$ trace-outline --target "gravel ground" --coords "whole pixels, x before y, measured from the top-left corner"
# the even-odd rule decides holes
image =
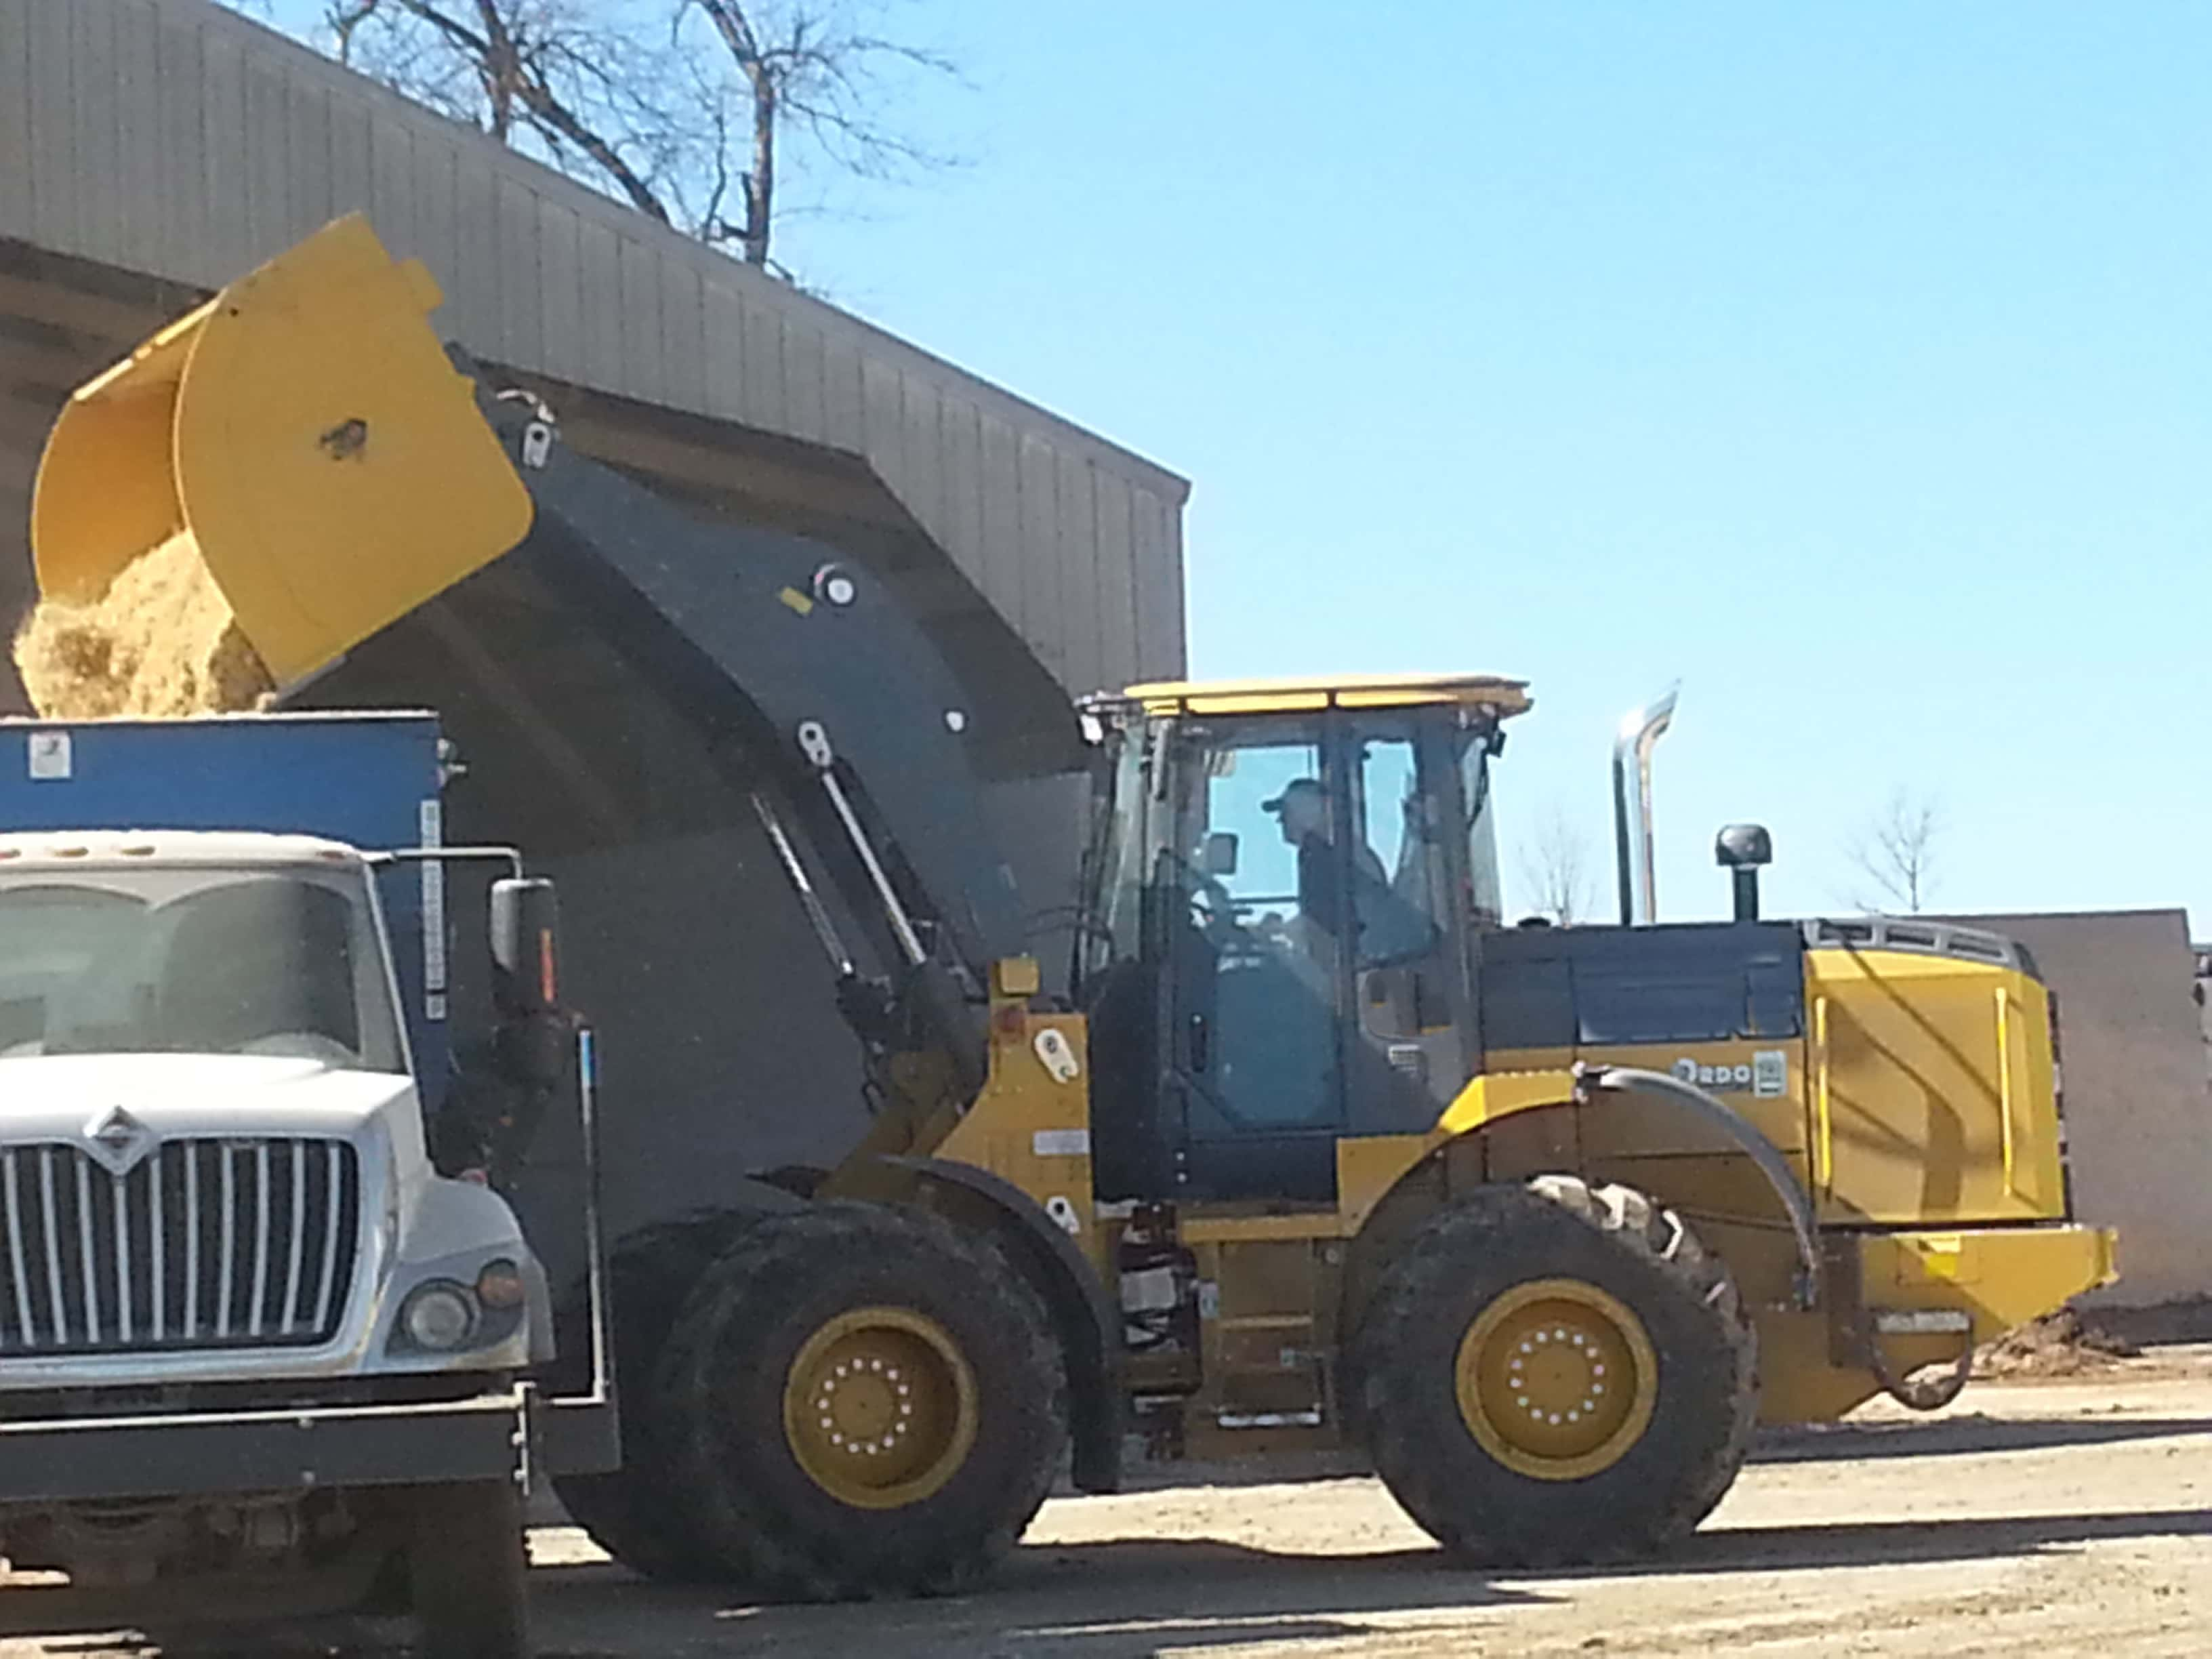
[[[1932,1419],[1872,1407],[1843,1426],[1769,1437],[1718,1513],[1678,1558],[1633,1571],[1489,1575],[1448,1564],[1370,1479],[1178,1480],[1118,1497],[1049,1502],[999,1586],[976,1597],[841,1607],[756,1607],[709,1593],[662,1589],[633,1582],[572,1528],[544,1528],[532,1534],[538,1634],[544,1659],[701,1659],[708,1656],[895,1655],[1103,1659],[1156,1655],[1379,1659],[1409,1655],[1804,1655],[1858,1654],[2197,1656],[2212,1650],[2212,1349],[2159,1349],[2088,1379],[1980,1386]],[[0,1659],[64,1653],[84,1659],[155,1650],[94,1638],[0,1640]],[[363,1628],[328,1641],[283,1640],[256,1652],[397,1656],[390,1633]]]

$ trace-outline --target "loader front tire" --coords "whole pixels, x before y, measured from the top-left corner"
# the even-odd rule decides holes
[[[1370,1452],[1378,1473],[1412,1517],[1452,1551],[1486,1565],[1545,1566],[1623,1559],[1658,1552],[1692,1531],[1732,1483],[1745,1455],[1757,1401],[1755,1336],[1729,1273],[1677,1217],[1632,1189],[1553,1175],[1522,1186],[1485,1187],[1426,1223],[1385,1273],[1359,1333],[1357,1361]]]
[[[674,1414],[678,1468],[703,1543],[728,1577],[782,1598],[821,1601],[955,1591],[976,1582],[1006,1554],[1040,1506],[1066,1443],[1065,1367],[1038,1297],[995,1250],[924,1214],[863,1203],[833,1202],[764,1221],[718,1261],[690,1301],[664,1357],[658,1393]]]
[[[746,1212],[702,1212],[647,1226],[623,1240],[609,1261],[612,1357],[622,1431],[622,1466],[609,1473],[554,1477],[554,1486],[570,1517],[615,1559],[641,1576],[667,1583],[703,1583],[720,1576],[714,1559],[700,1542],[672,1468],[669,1411],[653,1387],[665,1346],[687,1300],[709,1267],[758,1218]]]

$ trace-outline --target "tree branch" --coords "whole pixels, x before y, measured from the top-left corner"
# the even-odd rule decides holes
[[[1893,792],[1883,811],[1858,831],[1847,850],[1850,862],[1877,890],[1876,896],[1912,914],[1920,913],[1933,893],[1936,845],[1944,827],[1941,813],[1932,799],[1914,796],[1901,787]],[[1865,910],[1881,907],[1863,902],[1865,895],[1855,895],[1852,902]]]
[[[893,112],[908,72],[960,76],[946,55],[860,25],[889,0],[322,0],[325,37],[336,56],[401,92],[591,182],[663,223],[680,223],[706,242],[725,244],[763,270],[781,271],[771,246],[775,227],[793,216],[788,187],[817,169],[880,181],[953,161],[898,125]]]

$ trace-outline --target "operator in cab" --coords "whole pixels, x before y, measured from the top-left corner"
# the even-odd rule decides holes
[[[1354,968],[1364,969],[1418,955],[1431,946],[1437,933],[1425,899],[1421,842],[1426,839],[1408,802],[1408,830],[1399,880],[1394,881],[1374,850],[1354,830],[1348,862],[1338,857],[1332,798],[1326,786],[1314,778],[1300,778],[1288,784],[1280,795],[1262,803],[1262,809],[1278,816],[1285,842],[1297,849],[1297,943],[1317,964],[1333,969],[1340,952],[1351,951]]]
[[[1336,855],[1331,798],[1325,786],[1316,779],[1299,778],[1288,784],[1280,795],[1262,803],[1262,809],[1278,817],[1284,841],[1297,850],[1297,885],[1300,945],[1316,960],[1328,959],[1346,945],[1355,908],[1348,900],[1343,868]],[[1388,885],[1382,863],[1371,848],[1355,837],[1352,851],[1353,883],[1356,889]]]

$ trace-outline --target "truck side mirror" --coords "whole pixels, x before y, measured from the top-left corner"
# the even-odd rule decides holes
[[[1235,875],[1238,866],[1239,847],[1238,838],[1234,832],[1217,831],[1206,836],[1201,849],[1200,862],[1203,873],[1213,878],[1224,878]]]
[[[512,1018],[549,1012],[560,1006],[559,904],[555,884],[547,878],[514,877],[495,880],[490,890],[489,923],[494,1001],[501,1015]]]

